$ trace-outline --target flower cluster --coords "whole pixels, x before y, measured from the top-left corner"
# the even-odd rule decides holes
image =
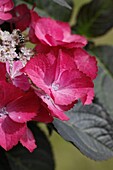
[[[26,5],[22,4],[18,6],[14,7],[12,0],[0,0],[0,144],[5,150],[9,150],[19,142],[29,150],[32,152],[36,146],[35,144],[35,140],[31,131],[27,126],[27,121],[34,121],[47,123],[52,122],[54,117],[64,120],[68,120],[68,118],[64,112],[73,107],[76,102],[80,99],[83,104],[89,104],[92,102],[94,95],[94,86],[93,81],[96,77],[97,73],[97,67],[95,58],[89,55],[83,48],[87,43],[86,37],[74,34],[71,34],[70,24],[48,18],[41,17],[33,10],[28,9]],[[26,45],[28,41],[34,44],[33,49],[29,49]]]

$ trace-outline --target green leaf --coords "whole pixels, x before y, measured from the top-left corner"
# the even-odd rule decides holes
[[[109,75],[113,78],[113,46],[107,45],[104,45],[100,46],[96,46],[91,49],[91,53],[92,51],[97,58],[99,62],[99,64],[108,74]]]
[[[0,170],[11,170],[9,163],[5,154],[5,153],[4,149],[0,147]]]
[[[63,0],[58,0],[57,3],[51,0],[27,0],[19,1],[15,0],[16,4],[18,4],[22,3],[26,4],[30,7],[32,8],[33,5],[36,4],[35,10],[39,13],[39,15],[43,16],[47,16],[45,17],[49,16],[54,18],[55,19],[63,21],[69,21],[72,14],[72,10],[69,9],[73,7],[73,3],[72,0],[67,0],[67,4],[66,1],[62,2],[61,2]],[[59,5],[59,2],[61,4],[62,3],[62,7],[61,5]],[[69,8],[65,8],[66,5]]]
[[[102,68],[99,68],[98,76],[97,77],[95,81],[95,92],[96,96],[98,99],[99,103],[101,103],[106,110],[113,116],[113,79],[108,75],[106,73]]]
[[[113,121],[106,112],[100,105],[95,104],[84,106],[80,105],[82,104],[76,104],[74,108],[70,110],[67,114],[70,119],[69,121],[63,122],[57,119],[54,120],[54,125],[60,135],[66,140],[72,143],[84,154],[88,157],[95,160],[105,160],[109,158],[113,157]]]
[[[88,37],[96,37],[104,34],[110,29],[113,27],[113,0],[93,0],[87,4],[83,5],[80,10],[77,17],[77,22],[75,26],[74,25],[73,30],[76,30],[77,33],[84,35]]]
[[[33,124],[29,124],[32,126],[30,126],[34,134],[36,141],[37,145],[37,149],[34,150],[34,152],[30,153],[27,149],[20,145],[19,145],[15,147],[10,151],[7,154],[8,159],[12,170],[54,170],[54,163],[52,150],[49,142],[47,138],[43,132],[37,127]]]
[[[107,46],[99,46],[92,48],[91,52],[92,51],[94,55],[96,55],[98,61],[99,67],[98,75],[95,81],[95,90],[96,96],[101,104],[105,107],[108,112],[113,116],[113,46],[109,46],[105,45]]]
[[[71,6],[64,0],[52,0],[62,6],[66,7],[67,8],[71,9]]]
[[[46,127],[48,131],[49,136],[51,136],[53,132],[53,124],[52,123],[48,123],[46,126]]]

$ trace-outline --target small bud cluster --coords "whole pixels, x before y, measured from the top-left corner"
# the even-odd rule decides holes
[[[27,62],[33,55],[34,54],[32,50],[26,47],[25,46],[25,40],[24,42],[20,40],[24,40],[24,38],[20,31],[15,29],[11,34],[7,31],[4,31],[0,30],[0,61],[5,63],[7,62],[11,64],[12,64],[14,60],[15,61],[20,60],[22,63],[24,67]]]

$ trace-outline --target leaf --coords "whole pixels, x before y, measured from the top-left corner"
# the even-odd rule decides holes
[[[70,5],[68,5],[68,3],[64,0],[52,0],[62,6],[66,7],[67,8],[72,9]]]
[[[66,122],[63,122],[57,119],[55,119],[53,123],[59,134],[66,140],[73,143],[80,151],[88,157],[95,160],[105,160],[109,158],[113,157],[113,121],[102,107],[96,104],[89,105],[85,106],[80,105],[82,104],[76,104],[73,109],[72,109],[66,114],[69,116],[70,120]]]
[[[0,147],[0,170],[11,170],[10,165],[9,167],[9,163],[5,154],[5,153],[4,149]]]
[[[53,132],[53,124],[52,123],[48,123],[46,126],[46,127],[48,131],[49,136],[51,136]]]
[[[35,151],[31,153],[26,149],[22,147],[24,146],[19,145],[7,153],[7,155],[10,165],[12,169],[13,170],[46,170],[54,170],[54,163],[53,156],[50,144],[45,135],[38,127],[34,126],[34,124],[29,124],[32,126],[30,126],[32,130],[34,133],[37,145],[38,146],[37,149],[33,150]]]
[[[73,29],[74,30],[78,33],[84,35],[88,37],[96,37],[104,34],[108,31],[113,27],[113,0],[92,0],[92,1],[82,6],[77,16],[77,22]]]
[[[101,103],[104,107],[105,108],[106,108],[109,113],[113,116],[113,79],[108,75],[106,73],[102,68],[99,68],[99,72],[97,77],[95,81],[95,92],[96,96],[98,99],[99,103]]]
[[[31,9],[34,4],[36,4],[35,11],[36,9],[36,13],[37,11],[39,15],[49,17],[47,16],[52,17],[55,19],[63,21],[69,21],[72,13],[72,10],[69,9],[73,7],[73,3],[72,0],[67,0],[67,2],[63,0],[56,0],[52,1],[54,0],[25,0],[21,1],[23,0],[19,1],[15,0],[17,5],[18,4],[19,4],[23,2],[23,3],[28,5],[30,8]],[[60,5],[59,4],[59,3],[63,5],[62,6]],[[65,8],[65,6],[67,7],[69,8]],[[53,1],[57,1],[55,2]],[[68,1],[68,5],[67,3]]]
[[[47,1],[43,0],[38,0],[35,2],[37,2],[37,6],[38,8],[42,7],[40,8],[45,11],[49,16],[54,18],[54,19],[63,21],[67,22],[69,21],[72,14],[72,10],[69,9],[59,5],[59,4],[56,3],[50,0],[45,0]],[[73,4],[72,0],[69,0],[67,1],[70,7],[73,8]],[[40,5],[38,2],[38,1],[40,1]]]
[[[94,54],[97,58],[99,62],[99,64],[112,78],[113,76],[113,46],[107,45],[103,45],[101,46],[97,46],[92,48],[91,51],[91,52],[95,53]]]
[[[99,66],[100,66],[99,68],[98,75],[95,81],[95,90],[96,96],[101,104],[107,109],[109,113],[113,116],[113,46],[109,46],[105,45],[107,46],[98,46],[91,49],[93,50],[91,50],[96,57],[97,57]]]

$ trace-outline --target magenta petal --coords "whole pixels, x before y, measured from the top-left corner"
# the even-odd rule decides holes
[[[5,5],[3,4],[9,3],[7,2],[11,0],[0,0],[0,6]]]
[[[22,75],[15,77],[12,81],[13,84],[17,87],[18,87],[23,90],[26,91],[30,88],[30,84],[26,75],[22,74]]]
[[[38,43],[39,41],[36,36],[34,30],[35,29],[31,27],[29,33],[29,38],[32,43]]]
[[[42,100],[46,103],[49,109],[52,116],[58,118],[59,118],[59,119],[64,121],[65,120],[69,120],[69,119],[64,112],[59,106],[55,104],[53,100],[50,98],[48,100],[48,97],[42,96]]]
[[[38,146],[36,146],[34,137],[30,129],[27,128],[25,132],[21,138],[20,141],[21,144],[25,147],[31,152],[33,152],[33,150]]]
[[[24,73],[25,71],[29,77],[33,82],[35,85],[36,83],[36,86],[42,89],[47,93],[49,94],[50,92],[48,88],[48,84],[49,86],[54,77],[54,64],[55,63],[51,64],[51,60],[50,60],[45,57],[48,57],[42,54],[39,54],[39,55],[31,59],[27,64],[24,69]],[[50,75],[52,76],[47,76]],[[46,80],[46,84],[45,82]],[[54,59],[54,56],[53,57]]]
[[[51,46],[62,46],[68,48],[76,48],[85,46],[87,43],[87,41],[85,37],[75,34],[71,34],[71,29],[68,23],[57,21],[50,18],[46,18],[42,17],[43,18],[40,18],[36,21],[35,32],[36,37],[41,41],[41,43]]]
[[[7,83],[4,81],[0,81],[0,107],[4,107],[5,106],[10,102],[22,96],[23,94],[23,93],[20,89],[9,83]]]
[[[84,89],[84,93],[86,90],[86,94],[82,97],[81,98],[82,103],[85,104],[91,104],[94,97],[94,89],[93,88],[89,89],[91,88],[87,89]]]
[[[37,113],[39,106],[40,102],[39,104],[38,98],[35,94],[30,92],[31,93],[28,93],[20,98],[12,102],[7,105],[7,110],[9,113],[9,117],[13,120],[17,122],[23,123],[28,121],[35,117],[37,114]]]
[[[1,63],[0,61],[0,82],[2,80],[6,80],[6,68],[5,63]]]
[[[10,13],[6,13],[0,12],[0,19],[4,20],[8,20],[12,18],[12,15]]]
[[[50,18],[46,18],[42,17],[44,18],[40,18],[37,23],[35,29],[35,33],[37,37],[40,41],[44,42],[49,45],[52,46],[54,46],[55,43],[56,45],[55,41],[60,40],[64,39],[63,38],[63,32],[59,24],[54,20]],[[50,38],[51,36],[51,40],[50,42],[48,37],[48,39],[46,38],[47,34]]]
[[[75,48],[84,47],[87,43],[87,41],[85,37],[78,35],[75,34],[71,35],[72,34],[68,35],[68,33],[66,37],[65,35],[65,39],[63,41],[62,46],[66,47],[67,48]]]
[[[51,49],[51,47],[50,47],[39,42],[38,42],[34,49],[36,51],[39,53],[44,53],[42,54],[46,53],[45,54],[49,52]]]
[[[26,75],[20,71],[23,67],[22,62],[20,61],[16,61],[12,64],[12,68],[10,70],[10,66],[8,62],[6,64],[6,68],[11,80],[12,80],[12,82],[15,86],[20,88],[21,89],[25,91],[29,89],[30,88],[30,84],[28,79]]]
[[[84,73],[92,79],[95,79],[97,75],[98,68],[97,67],[97,63],[96,59],[88,54],[85,50],[78,48],[79,49],[75,49],[74,52],[74,60],[76,64],[78,69]]]
[[[22,62],[20,61],[14,61],[11,67],[11,68],[10,70],[10,66],[9,63],[6,63],[7,71],[11,77],[12,79],[16,77],[17,76],[19,76],[23,73],[19,71],[23,68]],[[9,71],[11,70],[11,72]]]
[[[45,103],[44,106],[43,105],[40,106],[39,112],[37,113],[37,116],[32,119],[39,122],[50,123],[53,121],[53,118],[52,115],[49,113],[47,106],[45,106]],[[45,107],[44,106],[45,106]]]
[[[56,71],[55,79],[52,84],[51,87],[51,91],[52,95],[51,96],[54,100],[56,104],[61,105],[66,105],[70,104],[76,100],[80,99],[80,98],[86,94],[87,94],[87,91],[84,92],[84,89],[87,88],[93,88],[93,84],[90,78],[88,77],[77,69],[74,63],[73,58],[69,58],[69,56],[65,53],[61,51],[60,50],[57,62]]]
[[[86,87],[87,89],[89,88],[93,88],[94,85],[93,84],[91,80],[91,79],[81,72],[73,70],[69,72],[67,71],[63,72],[63,73],[57,82],[54,82],[54,84],[52,84],[52,87],[55,87],[51,89],[51,90],[55,103],[61,105],[66,105],[71,104],[74,100],[78,100],[79,99],[85,94],[87,95],[87,91],[85,91]],[[59,88],[57,89],[54,88],[58,86],[56,85],[59,85]],[[68,77],[68,82],[67,80]]]
[[[0,118],[0,146],[1,146],[6,150],[8,150],[12,148],[13,146],[17,145],[20,139],[23,135],[24,134],[26,129],[26,125],[22,123],[20,124],[21,123],[17,123],[12,120],[8,117],[6,117],[6,118],[2,120]]]
[[[7,3],[4,4],[4,11],[7,12],[5,11],[10,11],[14,6],[13,0],[8,0]]]
[[[46,103],[47,106],[50,112],[51,116],[58,118],[62,120],[69,120],[69,118],[65,115],[64,110],[63,111],[61,107],[60,109],[60,106],[55,104],[52,98],[50,97],[46,94],[42,92],[42,93],[38,91],[36,91],[36,94],[42,99],[44,103]]]
[[[19,30],[24,31],[29,25],[31,20],[30,11],[27,6],[26,4],[21,4],[17,6],[14,8],[15,17],[13,17],[13,21],[15,25],[16,29],[21,29]]]
[[[36,23],[37,23],[39,18],[42,18],[38,15],[37,11],[36,13],[33,9],[31,10],[30,11],[31,19],[30,28],[31,26],[34,30],[35,29]]]

